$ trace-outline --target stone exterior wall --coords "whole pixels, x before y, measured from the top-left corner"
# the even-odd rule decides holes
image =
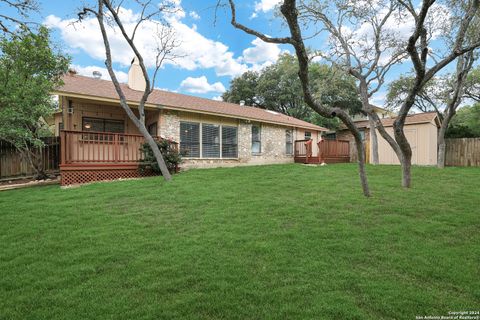
[[[178,112],[165,110],[162,110],[160,116],[160,121],[159,126],[160,136],[164,138],[169,138],[175,141],[180,142],[180,118]]]
[[[180,122],[185,121],[211,123],[237,126],[238,130],[238,159],[205,159],[197,158],[193,159],[185,158],[181,166],[183,168],[229,167],[230,166],[253,165],[284,163],[293,163],[294,160],[293,155],[286,155],[286,130],[291,128],[283,126],[263,123],[261,123],[261,153],[257,154],[252,154],[251,149],[251,141],[252,123],[248,121],[203,115],[195,115],[191,113],[182,112],[167,110],[162,110],[160,117],[160,134],[162,137],[171,138],[176,141],[180,141]]]

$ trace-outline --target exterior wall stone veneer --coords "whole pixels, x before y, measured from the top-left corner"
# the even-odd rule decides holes
[[[293,128],[285,126],[263,123],[258,123],[261,127],[261,152],[258,154],[252,154],[251,150],[252,128],[252,122],[243,120],[236,120],[238,131],[238,159],[206,159],[196,158],[194,159],[184,158],[181,167],[186,168],[234,167],[235,166],[286,163],[293,163],[294,159],[293,155],[286,155],[286,130],[293,130]],[[183,119],[183,115],[187,113],[168,110],[162,110],[160,117],[160,136],[167,138],[171,138],[175,141],[180,142],[180,121],[196,121],[189,118]],[[219,116],[217,124],[222,125],[222,120]],[[208,123],[213,122],[209,119]],[[231,125],[230,123],[225,125]]]
[[[164,138],[169,138],[175,141],[180,142],[180,118],[177,111],[162,110],[160,114],[160,122],[159,126],[160,136]]]

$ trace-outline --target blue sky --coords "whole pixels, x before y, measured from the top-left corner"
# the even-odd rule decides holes
[[[258,39],[232,27],[230,23],[230,12],[226,9],[220,9],[215,20],[215,5],[218,0],[169,0],[176,3],[178,10],[166,17],[181,41],[180,49],[182,57],[177,59],[172,63],[165,64],[157,78],[156,87],[182,93],[217,99],[228,87],[231,79],[248,70],[258,70],[276,61],[281,53],[287,51],[292,52],[292,48],[287,45],[267,44]],[[51,28],[56,45],[72,57],[72,66],[81,74],[90,76],[94,70],[100,71],[107,80],[108,74],[104,65],[104,48],[97,22],[93,17],[86,20],[82,24],[75,23],[82,1],[39,0],[41,7],[41,12],[32,16],[33,20],[46,24]],[[274,15],[275,6],[281,0],[237,0],[237,20],[266,34],[276,36],[287,35],[287,32]],[[114,60],[114,68],[120,80],[126,82],[129,65],[133,55],[120,33],[109,30]],[[147,24],[138,34],[136,41],[147,62],[154,62],[153,47],[152,26]],[[409,62],[392,69],[387,78],[387,83],[410,69]],[[121,15],[128,28],[128,22],[134,20],[140,8],[126,7]],[[323,47],[327,38],[324,34],[308,41],[309,46],[316,48]],[[381,106],[384,100],[386,85],[371,101]],[[408,36],[408,22],[404,23],[403,30],[404,36]],[[86,0],[88,4],[97,1]]]
[[[209,98],[218,98],[229,85],[231,79],[247,70],[257,70],[276,61],[279,54],[289,47],[266,44],[253,37],[233,28],[229,23],[230,13],[222,9],[217,12],[217,18],[215,23],[215,8],[216,0],[177,1],[181,12],[175,15],[171,21],[182,41],[181,45],[184,57],[172,64],[165,65],[157,77],[156,87]],[[72,65],[82,74],[91,75],[92,71],[98,69],[107,78],[103,57],[104,50],[96,23],[93,19],[83,25],[72,25],[80,6],[80,1],[50,1],[42,0],[41,5],[41,13],[33,19],[46,24],[52,29],[55,43],[72,57]],[[273,6],[278,0],[239,2],[239,19],[252,26],[270,34],[277,33],[279,28],[278,21],[273,18]],[[116,44],[116,38],[111,42],[114,53],[114,67],[120,79],[125,80],[129,62],[133,56],[124,46]],[[149,30],[147,29],[140,41],[149,42]],[[132,7],[132,11],[125,15],[132,15],[140,12]],[[257,18],[251,18],[254,13]]]

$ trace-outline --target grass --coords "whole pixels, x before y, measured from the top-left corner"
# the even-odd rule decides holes
[[[418,315],[446,315],[449,311],[478,310],[480,305],[480,168],[413,168],[413,189],[400,189],[400,168],[393,166],[367,167],[374,197],[366,199],[361,194],[355,165],[316,167],[289,165],[202,170],[194,170],[177,175],[172,183],[166,184],[159,178],[99,184],[63,190],[55,186],[0,192],[0,319],[414,319]]]

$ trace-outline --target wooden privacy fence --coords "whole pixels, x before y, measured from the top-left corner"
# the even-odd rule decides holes
[[[15,147],[8,143],[0,140],[0,179],[4,179],[27,176],[32,176],[34,172],[28,160],[19,153]],[[60,147],[60,141],[59,137],[44,138],[44,146],[38,149],[43,158],[44,171],[52,173],[59,171]]]
[[[445,166],[480,166],[480,138],[462,138],[460,139],[446,139],[446,151]]]

